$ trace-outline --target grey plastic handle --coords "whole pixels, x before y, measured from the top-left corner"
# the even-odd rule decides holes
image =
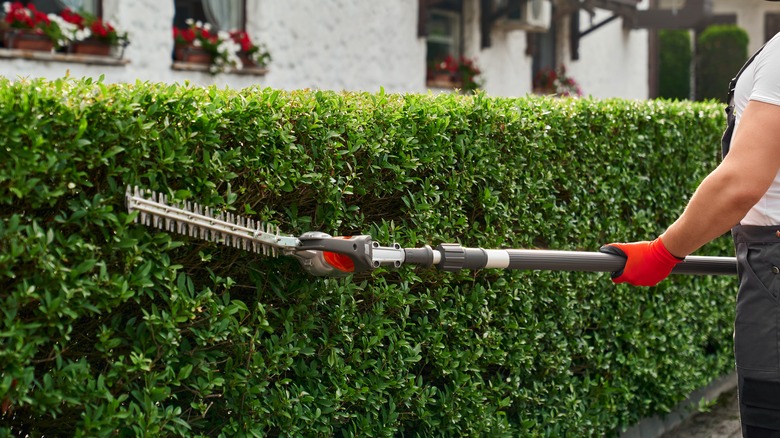
[[[517,250],[507,249],[510,256],[509,269],[552,270],[602,272],[613,272],[621,270],[625,264],[625,259],[620,256],[598,252],[565,251],[547,250]],[[737,263],[735,257],[693,256],[688,256],[685,260],[677,265],[671,273],[675,274],[704,275],[737,275]]]
[[[616,272],[623,269],[626,259],[620,255],[597,252],[529,249],[502,249],[488,250],[480,248],[467,248],[455,243],[438,244],[433,252],[430,248],[406,250],[406,262],[426,266],[436,265],[437,269],[445,271],[454,271],[462,269],[477,269],[492,268],[522,270],[585,271],[592,272]],[[705,275],[737,275],[737,263],[735,257],[689,256],[672,270],[672,274]]]

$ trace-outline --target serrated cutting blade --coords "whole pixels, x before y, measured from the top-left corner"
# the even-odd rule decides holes
[[[137,186],[133,187],[127,186],[126,193],[126,205],[129,212],[138,211],[135,222],[167,231],[211,241],[249,251],[275,256],[280,252],[287,255],[292,253],[302,244],[297,237],[281,234],[277,226],[230,213],[221,212],[217,213],[211,208],[191,202],[173,204],[165,194],[142,190]]]

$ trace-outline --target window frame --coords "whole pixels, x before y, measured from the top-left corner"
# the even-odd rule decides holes
[[[449,35],[438,35],[428,32],[426,44],[426,55],[427,61],[435,61],[432,59],[428,58],[427,44],[436,43],[449,46],[453,49],[448,51],[448,55],[459,56],[462,52],[461,44],[463,31],[462,26],[462,14],[458,12],[442,9],[431,9],[429,13],[429,22],[435,15],[445,19],[449,22],[453,32]]]

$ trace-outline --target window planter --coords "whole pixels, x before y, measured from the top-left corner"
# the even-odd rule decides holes
[[[94,39],[87,39],[87,40],[70,43],[70,52],[74,54],[78,54],[100,56],[108,56],[111,54],[113,46],[107,42]]]
[[[209,65],[213,62],[212,56],[209,52],[201,48],[187,45],[176,45],[174,51],[174,58],[178,61],[187,63],[205,65]]]
[[[237,54],[243,66],[243,68],[254,68],[258,67],[254,60],[252,58],[250,54],[244,51],[241,51],[237,53]]]
[[[429,88],[462,88],[463,84],[462,81],[458,80],[453,74],[447,73],[436,73],[428,76],[426,83]]]
[[[33,32],[22,30],[11,30],[4,33],[4,46],[11,49],[35,51],[52,52],[54,47],[54,43],[48,36]]]
[[[13,49],[5,48],[0,48],[0,60],[7,59],[21,59],[36,62],[53,62],[72,63],[89,65],[110,66],[120,67],[129,64],[128,60],[112,56],[102,56],[86,55],[71,53],[61,53],[54,51],[47,52],[43,51]]]

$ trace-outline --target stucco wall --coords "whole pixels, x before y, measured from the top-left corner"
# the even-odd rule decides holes
[[[470,2],[465,12],[465,21],[464,48],[467,56],[475,58],[482,72],[483,88],[488,94],[502,96],[522,96],[532,91],[532,58],[526,55],[527,38],[525,32],[517,30],[507,31],[496,27],[491,31],[490,38],[491,42],[490,46],[483,49],[481,45],[481,36],[479,30],[479,1]]]
[[[579,61],[569,61],[570,57],[568,52],[564,61],[570,74],[580,85],[584,94],[599,98],[619,97],[630,99],[647,99],[649,95],[649,76],[648,31],[639,29],[631,30],[624,29],[622,19],[616,19],[580,39]],[[597,9],[593,18],[587,12],[580,12],[580,32],[610,17],[613,13]],[[647,1],[643,1],[638,7],[645,10]]]
[[[375,1],[348,0],[306,1],[263,0],[251,2],[257,4],[259,21],[248,26],[253,34],[268,42],[274,60],[266,79],[267,84],[276,88],[315,88],[377,91],[380,86],[389,91],[421,91],[425,89],[425,40],[417,38],[417,0]]]
[[[147,0],[103,0],[105,16],[119,28],[130,32],[131,44],[126,48],[125,57],[130,63],[123,66],[93,66],[76,63],[21,60],[3,60],[0,64],[0,75],[13,78],[20,76],[55,78],[67,75],[96,77],[103,74],[108,82],[144,80],[168,82],[190,82],[196,85],[216,84],[243,87],[256,84],[282,89],[315,88],[377,91],[381,86],[390,91],[425,91],[425,40],[417,37],[417,0],[398,0],[381,2],[354,0],[305,0],[297,1],[275,0],[247,0],[247,28],[255,40],[265,41],[274,59],[266,76],[222,74],[213,76],[206,73],[175,71],[171,69],[173,1]]]
[[[712,11],[716,14],[737,14],[737,25],[746,30],[749,36],[749,42],[748,51],[751,53],[757,50],[764,42],[765,26],[764,17],[767,12],[780,13],[780,2],[774,2],[762,0],[741,0],[737,1],[729,0],[715,0]]]
[[[389,92],[425,92],[425,39],[417,37],[418,0],[247,0],[247,29],[254,38],[267,44],[273,58],[266,76],[224,74],[216,75],[171,69],[173,0],[103,0],[104,15],[122,29],[130,32],[131,42],[124,55],[129,64],[121,66],[98,66],[67,62],[35,61],[16,59],[0,59],[0,75],[13,78],[21,76],[57,78],[68,74],[75,77],[105,75],[107,82],[130,82],[142,80],[240,87],[258,85],[281,89],[313,88],[318,89],[378,91],[382,87]],[[624,32],[619,20],[582,39],[580,50],[581,61],[566,63],[586,94],[601,97],[643,98],[647,96],[647,73],[646,36],[644,31]],[[486,90],[490,95],[521,96],[531,92],[531,57],[526,54],[526,34],[521,31],[492,30],[492,45],[484,50],[480,46],[478,0],[466,0],[464,46],[466,55],[475,58],[482,71]]]

